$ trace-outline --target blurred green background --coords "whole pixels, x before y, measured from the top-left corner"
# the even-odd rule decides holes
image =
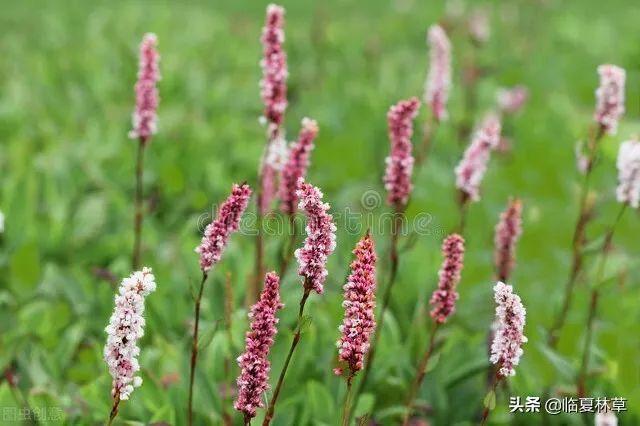
[[[264,130],[259,124],[260,35],[266,3],[255,1],[115,2],[2,0],[0,4],[0,208],[7,217],[0,248],[0,367],[6,374],[0,385],[0,408],[15,407],[23,396],[32,408],[62,408],[63,424],[93,424],[105,421],[110,407],[110,377],[102,357],[106,325],[113,307],[114,284],[130,273],[135,143],[127,139],[133,105],[138,43],[145,31],[158,34],[162,74],[159,131],[148,150],[144,185],[149,211],[143,228],[143,264],[153,267],[159,289],[147,298],[147,326],[140,359],[144,383],[122,407],[119,422],[185,424],[192,301],[189,288],[200,278],[197,257],[193,250],[200,238],[199,218],[227,195],[232,182],[255,182],[258,160],[264,145]],[[440,129],[428,164],[414,177],[415,189],[408,215],[430,213],[433,233],[421,235],[413,249],[402,254],[400,272],[369,388],[361,399],[355,414],[371,413],[382,425],[395,422],[429,329],[427,300],[436,283],[442,235],[457,223],[453,170],[468,140],[458,140],[459,125],[474,122],[494,106],[498,87],[525,84],[532,95],[522,113],[506,119],[505,132],[514,141],[511,153],[494,155],[483,186],[483,199],[470,208],[466,235],[468,247],[457,312],[440,335],[443,340],[420,394],[432,424],[470,424],[481,407],[486,377],[486,334],[493,317],[493,227],[509,196],[519,195],[524,201],[524,231],[517,253],[518,262],[512,282],[528,310],[527,343],[518,373],[499,395],[494,424],[539,424],[541,415],[507,414],[507,395],[540,396],[548,385],[555,394],[571,393],[580,357],[587,306],[587,284],[580,284],[557,353],[545,348],[545,331],[558,308],[569,268],[571,235],[577,213],[578,177],[575,166],[574,143],[585,136],[592,117],[597,64],[612,62],[627,69],[627,112],[616,137],[606,137],[594,182],[599,198],[590,236],[599,235],[617,212],[615,157],[619,142],[640,130],[640,3],[632,0],[538,0],[431,2],[412,0],[287,1],[286,48],[288,52],[290,103],[285,124],[292,139],[304,115],[317,119],[321,128],[308,179],[322,188],[334,212],[364,210],[359,199],[366,190],[382,191],[381,178],[388,149],[385,112],[396,100],[422,94],[427,64],[425,33],[429,24],[448,19],[453,43],[455,71],[449,121]],[[640,336],[638,213],[630,210],[622,221],[607,274],[615,277],[603,295],[597,326],[589,395],[628,398],[629,412],[620,416],[621,425],[640,423]],[[290,368],[277,412],[276,425],[335,424],[340,414],[345,383],[333,375],[343,282],[358,234],[340,229],[324,297],[312,296],[307,309],[313,319]],[[221,424],[224,409],[241,421],[223,396],[224,385],[235,380],[237,368],[225,373],[225,361],[240,354],[247,325],[244,291],[253,269],[253,237],[236,234],[206,290],[203,311],[205,345],[197,371],[195,404],[198,424]],[[293,273],[282,284],[281,327],[271,357],[274,375],[281,369],[302,289]],[[473,46],[466,32],[465,16],[482,9],[489,15],[491,34],[485,45]],[[477,107],[468,109],[461,70],[472,63],[485,71],[476,85]],[[230,272],[235,304],[231,342],[222,326],[225,273]],[[381,288],[386,279],[388,236],[377,234]],[[268,237],[269,263],[274,268],[281,237]],[[576,415],[549,418],[553,424],[582,424]],[[417,141],[427,113],[424,107],[417,121]],[[461,18],[447,17],[458,7],[464,11]],[[376,216],[387,211],[383,204],[373,211]],[[18,378],[17,389],[5,378]]]

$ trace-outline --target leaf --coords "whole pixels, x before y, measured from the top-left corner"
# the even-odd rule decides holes
[[[490,390],[486,395],[484,398],[483,403],[484,407],[490,409],[488,410],[492,410],[495,408],[496,404],[496,395],[494,390]]]
[[[357,405],[353,410],[353,414],[354,418],[358,418],[366,415],[370,415],[373,409],[375,401],[375,396],[370,393],[362,393],[358,399]]]
[[[10,283],[16,295],[23,298],[29,295],[31,290],[35,288],[38,283],[40,276],[40,261],[38,247],[36,242],[29,242],[15,251],[10,260]]]
[[[311,381],[307,383],[306,402],[308,404],[313,420],[325,420],[331,424],[333,421],[335,410],[334,397],[322,383],[315,381]]]

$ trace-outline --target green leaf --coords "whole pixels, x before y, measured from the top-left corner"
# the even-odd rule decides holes
[[[36,242],[30,242],[17,249],[11,257],[10,262],[10,284],[16,295],[20,297],[25,297],[29,295],[31,290],[35,288],[38,283],[40,276],[40,264],[39,251]]]
[[[495,408],[496,404],[496,395],[494,390],[490,390],[486,395],[484,398],[483,403],[484,407],[490,409],[488,410],[492,410]]]

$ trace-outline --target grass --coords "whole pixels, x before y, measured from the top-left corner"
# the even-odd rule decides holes
[[[120,420],[185,424],[192,290],[200,277],[195,248],[206,216],[226,195],[232,182],[254,181],[264,142],[258,91],[260,46],[258,42],[265,6],[262,2],[12,2],[2,0],[0,48],[0,207],[7,217],[0,250],[0,368],[18,373],[19,388],[33,408],[60,407],[67,425],[105,422],[109,409],[110,378],[102,358],[106,324],[113,306],[114,284],[96,275],[96,270],[110,271],[116,281],[129,274],[132,228],[135,143],[127,139],[134,96],[137,44],[145,31],[157,32],[162,59],[160,130],[146,153],[145,189],[151,210],[143,227],[143,263],[153,267],[159,289],[148,298],[146,335],[141,344],[144,383],[122,407]],[[578,284],[575,302],[556,353],[545,349],[545,331],[558,307],[569,267],[571,234],[577,213],[578,181],[573,154],[575,141],[585,137],[593,111],[597,64],[611,62],[627,68],[627,113],[616,137],[607,137],[594,182],[600,200],[589,236],[599,236],[615,214],[615,157],[619,142],[640,130],[640,82],[639,5],[632,1],[511,1],[483,2],[491,16],[492,34],[488,44],[474,54],[488,73],[478,84],[478,111],[466,118],[460,68],[473,49],[460,32],[453,34],[455,78],[450,105],[452,120],[440,130],[428,164],[414,178],[416,186],[408,214],[429,213],[429,230],[403,258],[369,388],[354,411],[357,416],[375,409],[375,417],[385,425],[397,418],[427,338],[426,303],[436,281],[440,240],[457,222],[452,170],[466,141],[457,140],[456,126],[493,107],[496,88],[521,83],[528,86],[532,97],[523,112],[507,122],[514,149],[508,156],[495,156],[483,185],[483,199],[468,210],[468,248],[457,314],[440,332],[445,337],[418,397],[433,409],[435,424],[467,424],[481,408],[487,362],[485,338],[492,316],[492,229],[510,194],[524,199],[524,226],[513,283],[528,309],[526,354],[507,392],[499,393],[495,423],[539,424],[539,414],[507,414],[506,395],[541,396],[546,386],[571,391],[579,363],[588,299],[588,283]],[[382,192],[381,175],[388,148],[385,113],[399,99],[421,94],[426,69],[425,30],[445,15],[440,2],[330,0],[322,3],[286,1],[291,104],[287,114],[287,134],[293,138],[304,115],[318,119],[320,132],[308,179],[322,188],[334,212],[363,212],[363,222],[376,222],[387,208],[363,209],[360,198],[366,190]],[[289,370],[274,424],[335,424],[340,415],[344,384],[332,374],[341,308],[341,289],[353,246],[360,233],[340,228],[324,296],[309,298],[310,323]],[[603,295],[592,361],[599,374],[590,381],[591,396],[628,397],[629,412],[621,415],[622,425],[640,422],[640,370],[637,246],[638,213],[625,214],[606,276],[616,277]],[[253,237],[237,234],[209,283],[202,306],[203,333],[208,343],[199,360],[194,406],[199,424],[220,424],[224,406],[221,390],[226,380],[223,358],[240,354],[247,325],[244,291],[253,269]],[[301,287],[292,273],[284,281],[280,331],[272,354],[273,376],[279,371],[289,344]],[[225,273],[230,273],[235,300],[231,341],[218,323],[222,318]],[[377,233],[382,283],[387,271],[387,233]],[[6,380],[0,383],[0,407],[16,407],[16,397]],[[281,240],[268,238],[269,264],[276,268],[275,252]],[[551,418],[557,424],[580,424],[579,416]],[[587,268],[596,266],[592,255]]]

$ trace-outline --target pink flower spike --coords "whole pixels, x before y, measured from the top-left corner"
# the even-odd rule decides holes
[[[507,281],[510,277],[510,275],[515,263],[515,254],[516,244],[522,232],[522,223],[521,219],[522,211],[522,203],[518,198],[510,200],[506,210],[501,213],[499,222],[496,224],[494,242],[495,246],[494,259],[499,281]]]
[[[305,279],[303,283],[306,290],[312,290],[319,294],[323,294],[323,285],[327,275],[326,263],[329,255],[336,249],[336,227],[331,216],[328,212],[330,206],[322,201],[323,195],[319,188],[305,182],[303,178],[300,178],[296,194],[299,200],[298,208],[306,213],[307,221],[306,230],[307,236],[302,247],[295,250],[295,256],[298,262],[298,274]]]
[[[523,353],[522,344],[527,342],[527,338],[523,335],[526,317],[526,311],[519,296],[513,293],[513,287],[502,282],[498,282],[494,287],[496,306],[496,317],[497,327],[491,349],[490,362],[498,365],[498,375],[504,377],[515,375],[515,368],[519,363],[520,358]]]
[[[195,250],[200,256],[200,266],[203,272],[207,273],[213,266],[218,263],[232,233],[238,230],[241,217],[247,206],[252,192],[249,186],[243,183],[242,185],[233,184],[231,194],[227,199],[220,207],[216,218],[206,228],[201,243]]]
[[[411,139],[413,132],[413,120],[417,115],[420,104],[419,100],[415,97],[399,102],[391,107],[387,115],[390,144],[390,154],[386,159],[386,172],[383,181],[388,192],[387,201],[396,211],[402,211],[408,201],[412,188],[411,178],[414,161]]]
[[[491,151],[497,147],[500,141],[501,126],[500,121],[497,116],[490,114],[484,121],[479,130],[475,133],[471,143],[465,152],[461,161],[455,169],[456,179],[456,187],[467,197],[473,201],[478,201],[480,198],[480,184],[486,171]]]
[[[518,85],[510,88],[500,88],[496,94],[496,98],[499,108],[503,113],[514,114],[518,112],[523,107],[527,100],[529,95],[528,89],[524,86]]]
[[[624,106],[625,100],[625,84],[626,74],[624,69],[614,65],[600,65],[597,70],[600,77],[600,83],[599,87],[596,91],[596,110],[594,114],[594,119],[607,134],[614,135],[617,133],[618,122],[626,110]]]
[[[261,94],[264,105],[264,115],[268,128],[269,139],[274,139],[280,131],[287,105],[287,87],[286,82],[288,75],[286,54],[283,48],[284,38],[284,8],[274,4],[267,5],[265,25],[262,31],[261,41],[263,46],[263,57],[260,63],[263,75],[260,82]]]
[[[157,132],[157,110],[159,102],[159,97],[157,84],[160,79],[159,66],[160,57],[157,51],[157,39],[155,34],[149,33],[144,35],[140,48],[138,79],[135,86],[136,98],[136,107],[132,117],[133,128],[129,133],[129,137],[133,139],[140,139],[142,143],[147,143],[152,135]]]
[[[115,297],[115,309],[105,330],[108,336],[104,351],[104,357],[112,377],[112,396],[124,400],[128,400],[135,387],[141,386],[142,380],[136,373],[141,369],[137,358],[140,352],[137,342],[144,334],[144,298],[156,289],[155,279],[150,268],[145,267],[140,271],[134,272],[129,277],[122,280],[118,293]]]
[[[280,279],[275,272],[270,272],[265,275],[264,287],[259,300],[251,309],[249,316],[251,321],[250,328],[245,337],[246,346],[245,351],[237,360],[241,373],[237,379],[238,395],[234,405],[235,409],[245,414],[245,418],[251,419],[256,416],[256,409],[264,406],[263,397],[264,392],[269,388],[268,384],[270,368],[268,356],[277,331],[276,326],[278,322],[276,315],[277,311],[283,308],[280,298],[279,289],[279,283]]]
[[[451,87],[451,45],[446,33],[439,25],[434,25],[429,28],[427,36],[427,40],[430,50],[429,70],[426,85],[424,99],[426,104],[430,106],[432,114],[436,121],[444,121],[449,117],[446,109]]]
[[[439,278],[438,287],[433,293],[430,302],[433,308],[430,313],[435,322],[441,324],[446,322],[447,318],[455,312],[455,303],[459,297],[456,288],[461,278],[461,273],[463,266],[465,243],[463,237],[457,234],[451,234],[442,242],[442,252],[444,259],[439,272]]]
[[[296,194],[298,180],[305,177],[310,162],[309,158],[310,154],[314,147],[314,141],[318,133],[318,126],[316,121],[305,117],[302,121],[302,127],[297,141],[291,147],[289,151],[288,159],[282,170],[279,191],[279,197],[281,201],[281,211],[286,214],[290,215],[295,213],[298,200]]]
[[[617,160],[618,176],[618,185],[616,190],[617,200],[621,203],[627,203],[633,208],[638,208],[640,205],[640,141],[636,140],[629,140],[621,144],[619,151]]]
[[[375,293],[376,289],[376,256],[374,242],[369,233],[368,233],[359,241],[353,251],[355,259],[351,264],[351,272],[344,287],[344,298],[343,305],[345,312],[342,324],[339,328],[341,336],[337,342],[339,361],[348,364],[351,376],[363,368],[364,357],[369,348],[370,338],[376,327],[374,312],[376,301]],[[342,375],[342,369],[338,367],[333,371],[337,375]]]

